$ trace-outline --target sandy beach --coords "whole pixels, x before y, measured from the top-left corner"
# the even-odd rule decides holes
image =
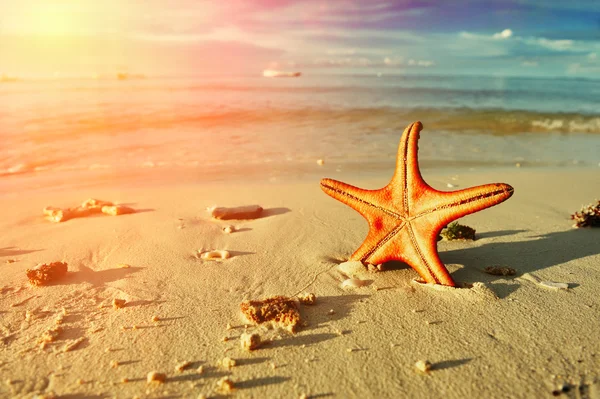
[[[1,262],[0,331],[0,397],[106,398],[111,397],[186,398],[231,396],[243,398],[398,397],[455,397],[522,398],[555,396],[593,398],[600,394],[600,329],[598,321],[600,302],[600,229],[573,229],[569,215],[597,198],[600,179],[597,168],[512,168],[483,170],[423,170],[424,179],[435,188],[446,191],[449,183],[458,189],[493,182],[507,182],[515,188],[514,197],[502,204],[459,220],[477,230],[477,241],[439,241],[440,257],[462,288],[435,287],[416,283],[417,272],[401,263],[386,264],[383,271],[358,274],[370,284],[359,288],[339,287],[344,278],[337,267],[360,245],[369,228],[358,213],[323,194],[316,179],[203,183],[165,179],[132,184],[96,179],[94,184],[55,189],[38,179],[40,188],[20,196],[16,179],[5,181],[0,199]],[[300,292],[315,293],[316,305],[300,307],[303,324],[296,333],[247,324],[240,311],[241,301],[277,295],[293,296]],[[127,204],[138,212],[116,217],[97,215],[54,224],[43,219],[41,210],[46,206],[72,207],[91,197]],[[67,262],[68,275],[51,286],[34,287],[28,283],[25,271],[38,263]],[[205,209],[211,206],[237,206],[259,204],[265,211],[257,220],[223,221],[211,219]],[[378,188],[386,184],[389,177],[362,177],[358,174],[340,177],[325,163],[321,177],[333,177],[361,187]],[[240,347],[241,334],[258,333],[266,344],[251,352]],[[211,262],[197,258],[197,250],[229,250],[231,258]],[[491,276],[482,271],[489,266],[511,267],[517,270],[516,276]],[[146,383],[150,371],[167,374],[165,383]],[[217,382],[226,376],[235,384],[232,393],[220,390]],[[568,289],[547,288],[535,281],[567,282]],[[414,365],[421,360],[432,363],[430,372],[419,372]],[[58,327],[56,337],[43,344],[45,333]],[[223,358],[235,359],[235,367],[223,367]],[[226,235],[221,228],[232,224],[237,231]],[[124,308],[112,306],[115,299],[126,300]],[[26,183],[35,188],[35,176]]]

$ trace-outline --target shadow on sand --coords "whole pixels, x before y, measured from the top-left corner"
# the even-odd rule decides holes
[[[517,269],[517,276],[526,273],[530,273],[566,263],[573,260],[600,254],[600,229],[569,229],[569,230],[536,236],[530,236],[528,240],[516,242],[487,243],[477,247],[451,250],[440,253],[440,257],[444,263],[462,264],[466,267],[453,273],[453,278],[458,281],[472,281],[474,270],[481,271],[481,277],[477,278],[486,283],[505,278],[486,274],[481,270],[487,266],[498,265],[511,267]],[[501,298],[507,296],[511,292],[504,292],[510,288],[514,291],[517,287],[506,284],[494,284],[494,290]],[[566,281],[571,287],[575,286],[574,282]]]

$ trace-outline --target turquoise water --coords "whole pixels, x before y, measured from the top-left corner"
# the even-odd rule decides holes
[[[474,77],[360,76],[322,76],[271,79],[259,77],[111,80],[20,81],[0,84],[0,176],[9,177],[69,170],[80,171],[102,169],[121,171],[175,168],[216,171],[226,179],[229,171],[244,169],[265,176],[313,167],[318,159],[324,159],[327,165],[339,171],[363,167],[370,170],[387,170],[394,158],[398,141],[405,126],[418,119],[425,125],[420,141],[420,158],[424,166],[504,166],[517,164],[541,167],[598,166],[600,161],[600,81],[589,80]]]

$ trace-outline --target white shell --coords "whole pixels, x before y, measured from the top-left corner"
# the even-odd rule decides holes
[[[341,284],[341,288],[345,288],[347,287],[354,288],[358,288],[369,285],[372,282],[368,280],[362,280],[354,278],[344,280]]]
[[[212,250],[214,251],[210,251],[204,252],[200,254],[200,258],[206,260],[217,260],[230,258],[230,253],[226,250]]]
[[[541,286],[546,288],[557,289],[567,289],[569,288],[567,283],[556,282],[550,281],[542,281],[538,284]]]

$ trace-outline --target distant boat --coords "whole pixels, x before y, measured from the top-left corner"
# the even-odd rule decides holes
[[[299,77],[301,76],[301,72],[289,72],[273,70],[264,70],[263,72],[263,76],[266,77]]]

